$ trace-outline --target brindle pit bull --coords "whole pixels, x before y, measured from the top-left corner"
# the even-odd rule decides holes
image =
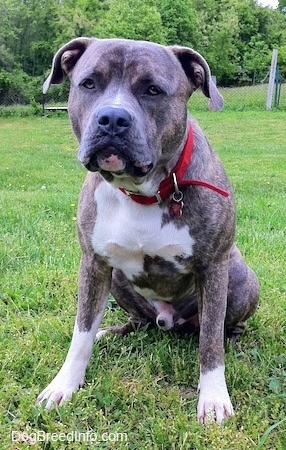
[[[82,253],[79,275],[78,310],[71,345],[64,364],[54,379],[38,397],[38,403],[45,402],[48,410],[55,404],[60,405],[83,385],[86,369],[95,340],[110,331],[123,335],[140,326],[158,326],[162,329],[189,332],[199,329],[200,380],[199,385],[198,420],[203,424],[213,415],[219,424],[234,413],[226,385],[224,373],[224,331],[241,332],[245,322],[256,310],[259,292],[259,286],[256,276],[246,264],[234,243],[235,227],[235,210],[231,186],[219,159],[195,120],[189,115],[187,106],[189,97],[199,87],[210,100],[211,108],[218,110],[223,107],[223,100],[211,78],[209,66],[200,54],[191,49],[177,46],[166,47],[152,43],[115,39],[78,38],[64,45],[55,55],[51,73],[44,85],[44,92],[53,84],[61,83],[67,75],[71,84],[68,110],[73,129],[79,142],[78,159],[89,170],[80,196],[78,215],[78,230]],[[130,319],[126,325],[99,330],[110,291],[121,307],[129,313]]]

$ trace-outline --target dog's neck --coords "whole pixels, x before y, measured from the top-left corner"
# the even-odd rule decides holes
[[[137,188],[136,184],[132,185],[132,190],[122,186],[117,186],[124,194],[129,196],[134,202],[146,205],[158,204],[163,202],[172,195],[173,205],[176,203],[179,209],[177,216],[182,214],[183,201],[183,194],[180,189],[186,186],[194,185],[208,188],[226,197],[230,196],[228,192],[212,184],[202,180],[184,179],[184,176],[191,161],[192,154],[194,143],[194,133],[191,125],[190,125],[186,142],[182,151],[174,167],[169,172],[167,176],[159,184],[156,184],[155,191],[154,193],[153,178],[150,179],[149,184],[145,181],[144,190],[140,184],[138,190],[134,190],[134,187]],[[151,195],[147,192],[150,187]],[[171,209],[174,209],[172,205],[171,203]]]

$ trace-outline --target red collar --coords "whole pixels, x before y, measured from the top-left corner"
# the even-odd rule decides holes
[[[157,204],[161,203],[173,194],[173,200],[176,202],[181,202],[184,196],[178,188],[193,185],[202,186],[212,190],[226,197],[230,195],[228,192],[210,183],[199,180],[183,180],[183,177],[190,162],[192,154],[194,137],[192,128],[190,125],[187,141],[180,157],[174,169],[171,171],[169,176],[160,183],[159,188],[156,194],[149,197],[144,195],[131,192],[123,188],[119,188],[124,194],[129,196],[135,202],[146,205]]]

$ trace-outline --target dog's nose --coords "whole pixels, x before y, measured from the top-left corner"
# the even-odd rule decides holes
[[[97,120],[99,127],[105,134],[112,135],[118,135],[122,134],[130,128],[132,122],[132,118],[128,111],[122,108],[109,107],[105,107],[100,110],[97,116]]]

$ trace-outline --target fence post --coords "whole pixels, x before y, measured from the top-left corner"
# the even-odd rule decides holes
[[[272,58],[271,64],[269,81],[268,85],[268,89],[266,105],[266,110],[271,110],[272,103],[272,99],[274,86],[276,70],[277,61],[278,51],[277,49],[273,49]]]

